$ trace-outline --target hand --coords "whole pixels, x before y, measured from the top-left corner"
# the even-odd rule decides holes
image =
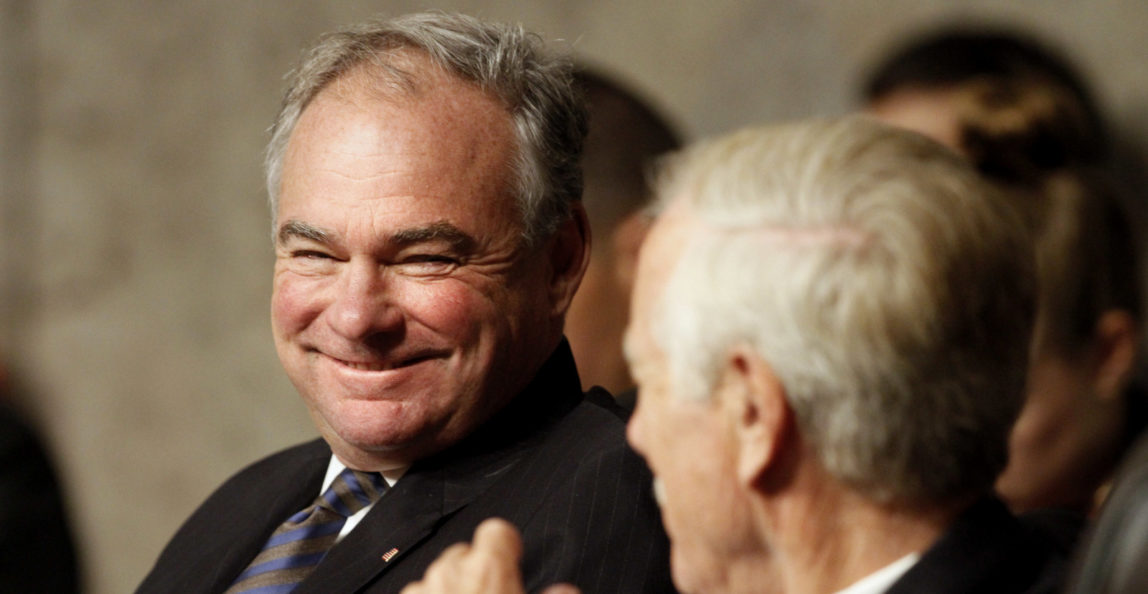
[[[505,520],[494,518],[484,521],[477,527],[472,544],[460,543],[447,548],[429,568],[421,581],[410,584],[403,589],[401,594],[525,594],[519,565],[522,555],[522,541],[517,529]],[[578,589],[569,585],[561,584],[547,588],[542,594],[581,594]]]

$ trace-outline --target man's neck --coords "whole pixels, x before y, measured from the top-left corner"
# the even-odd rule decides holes
[[[780,499],[773,523],[775,553],[785,560],[778,565],[782,568],[786,592],[817,593],[834,593],[912,553],[922,553],[938,540],[960,510],[960,506],[915,507],[876,503],[833,482],[808,494]]]

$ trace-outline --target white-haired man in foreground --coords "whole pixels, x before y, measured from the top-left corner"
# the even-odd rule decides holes
[[[959,158],[922,137],[862,119],[850,118],[744,131],[691,148],[669,165],[660,188],[663,211],[642,250],[626,351],[641,393],[627,436],[653,469],[664,520],[672,540],[674,582],[689,593],[785,591],[794,593],[1011,592],[1056,591],[1060,563],[1047,541],[1014,518],[992,494],[993,482],[1006,463],[1008,433],[1020,407],[1034,310],[1033,253],[1021,221]],[[473,544],[451,548],[407,594],[435,592],[516,592],[516,534],[497,519],[480,526]]]

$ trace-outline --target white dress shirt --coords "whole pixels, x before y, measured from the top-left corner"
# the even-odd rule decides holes
[[[919,560],[921,554],[914,552],[901,558],[856,582],[840,591],[836,594],[883,594]]]

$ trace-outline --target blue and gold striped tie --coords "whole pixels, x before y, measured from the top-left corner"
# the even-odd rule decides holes
[[[345,469],[309,507],[293,515],[276,530],[246,570],[237,577],[226,594],[282,594],[290,592],[310,574],[334,544],[347,518],[377,500],[386,490],[387,484],[381,475]]]

